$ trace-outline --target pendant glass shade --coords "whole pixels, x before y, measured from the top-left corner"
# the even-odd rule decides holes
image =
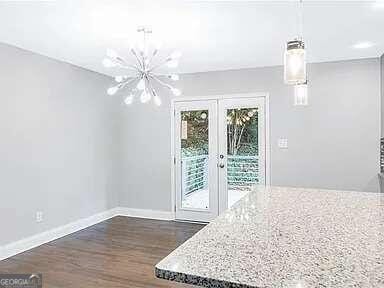
[[[300,40],[294,40],[288,42],[284,57],[284,80],[286,84],[294,85],[301,84],[306,82],[306,54],[305,49],[304,42]]]
[[[307,106],[308,104],[308,87],[307,83],[302,83],[304,84],[299,84],[294,86],[294,105],[297,106]]]

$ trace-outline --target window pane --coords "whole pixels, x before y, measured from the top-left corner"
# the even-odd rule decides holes
[[[251,190],[252,185],[257,184],[259,179],[258,166],[258,112],[257,108],[243,108],[239,109],[227,109],[227,167],[228,207],[230,207],[247,193]]]
[[[196,111],[181,111],[181,178],[182,208],[188,208],[209,209],[209,205],[208,164],[209,163],[208,158],[209,153],[208,148],[209,139],[208,130],[208,110],[200,110]]]

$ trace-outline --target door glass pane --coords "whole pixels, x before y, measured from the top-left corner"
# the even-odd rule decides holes
[[[181,190],[182,208],[209,209],[209,187],[208,183],[209,179],[208,175],[209,169],[208,165],[209,153],[208,148],[209,144],[208,125],[208,110],[200,110],[196,111],[182,111],[181,114],[181,170]]]
[[[227,109],[227,167],[228,207],[230,207],[251,190],[252,185],[259,183],[258,162],[258,109],[256,108]]]

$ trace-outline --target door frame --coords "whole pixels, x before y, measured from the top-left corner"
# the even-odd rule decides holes
[[[256,92],[252,93],[245,93],[223,94],[204,96],[192,96],[178,97],[171,99],[170,111],[171,119],[170,123],[171,133],[170,142],[171,140],[171,155],[170,159],[171,169],[171,189],[170,189],[172,217],[175,221],[176,217],[176,193],[175,156],[175,133],[174,129],[175,125],[175,103],[180,102],[186,101],[217,100],[227,99],[250,98],[264,98],[265,107],[264,108],[265,116],[265,120],[264,124],[265,128],[265,184],[270,186],[271,182],[271,158],[270,135],[270,118],[269,97],[269,93],[265,92]]]

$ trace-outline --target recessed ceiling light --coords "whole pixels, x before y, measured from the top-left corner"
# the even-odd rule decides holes
[[[384,1],[382,0],[378,0],[373,3],[373,8],[378,8],[376,9],[380,8],[384,8]]]
[[[371,42],[367,41],[363,41],[365,42],[359,42],[353,45],[352,47],[356,49],[365,49],[373,47],[375,44]]]

